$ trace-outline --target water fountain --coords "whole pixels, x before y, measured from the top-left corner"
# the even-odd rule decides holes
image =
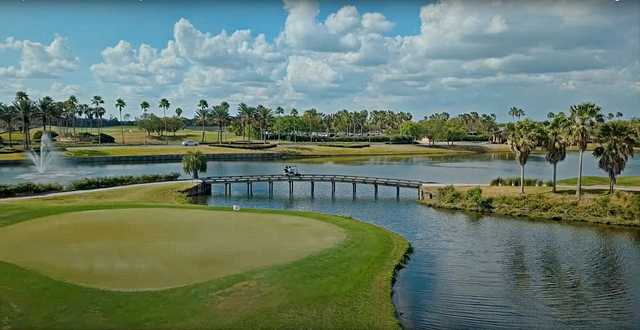
[[[54,155],[51,151],[51,140],[48,134],[44,133],[46,134],[42,134],[39,153],[35,152],[34,150],[30,150],[28,154],[29,157],[36,169],[39,174],[44,174],[46,171],[49,164],[53,161]]]

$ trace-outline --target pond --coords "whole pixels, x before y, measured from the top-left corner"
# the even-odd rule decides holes
[[[266,184],[254,184],[254,198],[247,198],[245,185],[234,185],[232,197],[224,197],[222,186],[216,186],[211,196],[201,202],[208,204],[310,210],[349,216],[384,227],[401,234],[411,242],[414,252],[406,268],[399,273],[393,297],[402,324],[408,328],[493,328],[497,327],[540,328],[578,327],[583,328],[640,328],[640,229],[548,222],[489,216],[481,217],[458,212],[437,210],[415,203],[415,190],[407,189],[397,201],[394,188],[380,187],[380,198],[374,200],[372,187],[359,186],[357,198],[352,200],[351,184],[337,184],[336,199],[331,199],[329,183],[316,183],[315,198],[311,200],[309,183],[296,183],[294,197],[289,199],[287,183],[276,183],[274,199],[267,198]],[[303,173],[351,174],[447,182],[485,183],[498,176],[515,176],[520,172],[513,158],[504,154],[479,155],[450,157],[379,157],[343,160],[310,160],[294,162]],[[67,163],[60,166],[60,175],[39,177],[40,180],[66,182],[83,176],[134,175],[180,171],[177,163],[77,165]],[[210,162],[207,175],[274,174],[281,172],[284,162]],[[527,166],[527,176],[549,180],[552,170],[541,155],[533,155]],[[0,184],[28,180],[30,170],[23,167],[0,167]],[[571,153],[559,167],[559,177],[572,177],[576,171],[576,155]],[[585,159],[585,175],[603,175],[594,159],[589,154]],[[640,163],[636,160],[628,164],[625,175],[640,175]]]

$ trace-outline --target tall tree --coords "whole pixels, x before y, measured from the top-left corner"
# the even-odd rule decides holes
[[[576,195],[580,200],[582,191],[582,180],[583,158],[584,151],[586,150],[592,135],[592,133],[598,122],[602,122],[603,118],[601,112],[601,108],[595,104],[591,103],[584,103],[577,105],[570,106],[569,127],[569,137],[571,142],[577,145],[579,151],[578,174]]]
[[[509,115],[510,115],[516,120],[525,115],[525,111],[522,109],[518,108],[514,106],[515,107],[511,107],[509,111]]]
[[[150,106],[149,102],[145,101],[143,101],[140,103],[140,107],[143,113],[142,115],[143,119],[147,117],[147,111],[150,107]],[[147,137],[148,131],[146,131],[144,135],[144,143],[146,146],[147,142]]]
[[[169,108],[170,106],[170,102],[165,98],[164,98],[160,100],[159,104],[159,108],[163,109],[163,116],[164,128],[164,132],[168,131],[167,130],[166,112]],[[168,144],[167,136],[165,134],[165,144]]]
[[[218,128],[218,143],[222,143],[223,137],[224,127],[229,118],[229,107],[230,107],[228,103],[223,101],[221,104],[213,107],[212,116],[217,124]]]
[[[23,139],[23,146],[25,150],[31,149],[31,137],[30,132],[31,118],[33,114],[37,109],[35,104],[31,101],[26,93],[22,91],[17,91],[15,99],[13,103],[13,107],[19,112],[22,125]]]
[[[550,116],[551,120],[545,128],[545,142],[544,146],[546,151],[545,160],[553,165],[553,192],[556,193],[557,171],[557,163],[564,160],[566,157],[567,143],[567,134],[568,120],[564,113],[562,112]]]
[[[176,115],[179,119],[180,118],[183,112],[182,108],[178,107],[175,110]]]
[[[102,104],[104,104],[104,101],[102,97],[97,95],[92,97],[91,103],[94,107],[94,108],[92,112],[98,119],[98,144],[101,144],[101,140],[102,140],[100,135],[101,133],[101,117],[100,113],[104,114],[104,109],[102,110],[99,109],[102,108]]]
[[[54,100],[50,96],[45,96],[38,100],[37,105],[38,110],[42,120],[43,130],[43,134],[46,134],[47,130],[47,123],[53,115],[55,108]]]
[[[78,112],[78,99],[73,95],[71,95],[64,103],[65,112],[68,120],[71,124],[73,132],[72,134],[75,140],[76,136],[76,129],[75,131],[76,124],[75,122],[76,116]]]
[[[529,155],[537,145],[540,139],[540,133],[538,124],[532,121],[525,119],[514,124],[510,123],[507,127],[507,141],[519,164],[521,169],[520,174],[520,185],[521,193],[524,194],[524,188],[525,168]]]
[[[14,128],[14,124],[18,117],[18,112],[15,107],[11,105],[7,105],[0,103],[0,120],[6,124],[9,137],[9,147],[12,148],[13,146],[12,136],[12,132]]]
[[[205,141],[205,127],[208,114],[208,108],[209,106],[207,101],[203,99],[200,99],[198,103],[198,109],[196,113],[196,115],[197,119],[201,122],[202,126],[202,133],[201,142],[204,143]]]
[[[272,110],[262,105],[258,105],[256,109],[256,116],[260,127],[261,137],[264,143],[265,141],[266,143],[266,130],[269,126],[271,123],[273,119]]]
[[[611,121],[601,125],[597,133],[595,138],[600,145],[594,149],[593,155],[599,159],[598,166],[607,173],[610,180],[609,193],[613,193],[617,176],[621,174],[625,167],[628,160],[634,156],[634,147],[637,142],[634,137],[634,131],[627,123],[620,121]]]
[[[124,131],[123,124],[122,110],[126,107],[126,103],[122,98],[118,98],[115,103],[115,107],[118,109],[120,118],[121,133],[122,141],[123,146],[125,143]]]

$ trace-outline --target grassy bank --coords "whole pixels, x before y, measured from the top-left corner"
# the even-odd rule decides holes
[[[174,212],[187,211],[209,212],[213,222],[219,214],[240,215],[246,218],[269,217],[298,217],[339,228],[346,236],[337,245],[294,261],[242,272],[189,285],[165,290],[127,292],[95,289],[53,279],[36,272],[0,261],[0,323],[5,328],[65,328],[102,329],[106,328],[147,329],[167,328],[180,329],[223,328],[398,328],[390,295],[393,270],[407,250],[407,241],[378,227],[345,218],[306,212],[292,212],[261,210],[249,210],[233,213],[225,209],[188,205],[177,191],[187,188],[190,184],[178,183],[168,185],[139,187],[15,202],[0,202],[3,211],[0,215],[0,231],[27,223],[36,218],[49,217],[90,210],[116,211],[126,209],[170,209]],[[33,245],[35,243],[22,241],[15,244]]]
[[[588,176],[582,177],[582,184],[585,186],[599,185],[608,186],[609,184],[609,177]],[[620,186],[631,187],[636,186],[640,187],[640,176],[621,176],[617,178],[616,186]],[[577,185],[577,178],[570,178],[568,179],[559,180],[557,184],[564,185]]]
[[[454,209],[491,214],[495,214],[536,219],[571,221],[636,226],[640,226],[640,193],[618,192],[612,195],[601,192],[585,192],[580,202],[576,199],[574,190],[569,189],[561,190],[557,193],[553,193],[550,187],[527,187],[524,196],[519,193],[519,187],[504,187],[484,187],[480,188],[462,187],[455,188],[451,187],[436,189],[427,189],[435,198],[422,201],[427,205],[440,208]]]

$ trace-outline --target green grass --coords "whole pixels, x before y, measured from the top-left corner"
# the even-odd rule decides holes
[[[398,328],[390,296],[392,272],[408,248],[407,242],[399,236],[375,226],[340,217],[307,212],[291,212],[264,210],[242,210],[241,215],[301,217],[339,227],[347,237],[335,246],[295,261],[231,275],[183,287],[157,291],[124,292],[95,289],[55,280],[41,274],[7,263],[0,263],[0,324],[3,328],[118,329],[159,329],[244,328]],[[181,196],[175,192],[186,187],[185,183],[170,185],[138,187],[44,199],[15,202],[1,202],[0,226],[7,226],[40,217],[59,215],[86,210],[116,210],[126,208],[142,208],[146,211],[160,207],[204,211],[211,208],[184,204]],[[228,210],[215,208],[212,214]],[[33,245],[33,242],[20,242],[16,244]],[[171,269],[178,273],[182,269]]]
[[[424,189],[433,194],[434,199],[426,199],[422,203],[435,207],[503,215],[536,219],[571,221],[632,226],[640,226],[640,193],[618,191],[610,196],[605,190],[585,190],[580,201],[576,198],[574,189],[559,188],[557,193],[553,193],[550,187],[525,187],[525,194],[520,194],[520,187],[504,186],[481,187],[481,199],[474,198],[469,192],[473,187],[454,187],[455,193],[450,193],[443,199],[438,197],[444,190],[430,188]]]
[[[586,186],[594,185],[598,185],[609,186],[609,177],[587,176],[582,177],[582,184]],[[616,186],[640,186],[640,176],[622,176],[617,178]],[[577,178],[570,178],[568,179],[559,180],[558,183],[560,185],[577,185]]]

